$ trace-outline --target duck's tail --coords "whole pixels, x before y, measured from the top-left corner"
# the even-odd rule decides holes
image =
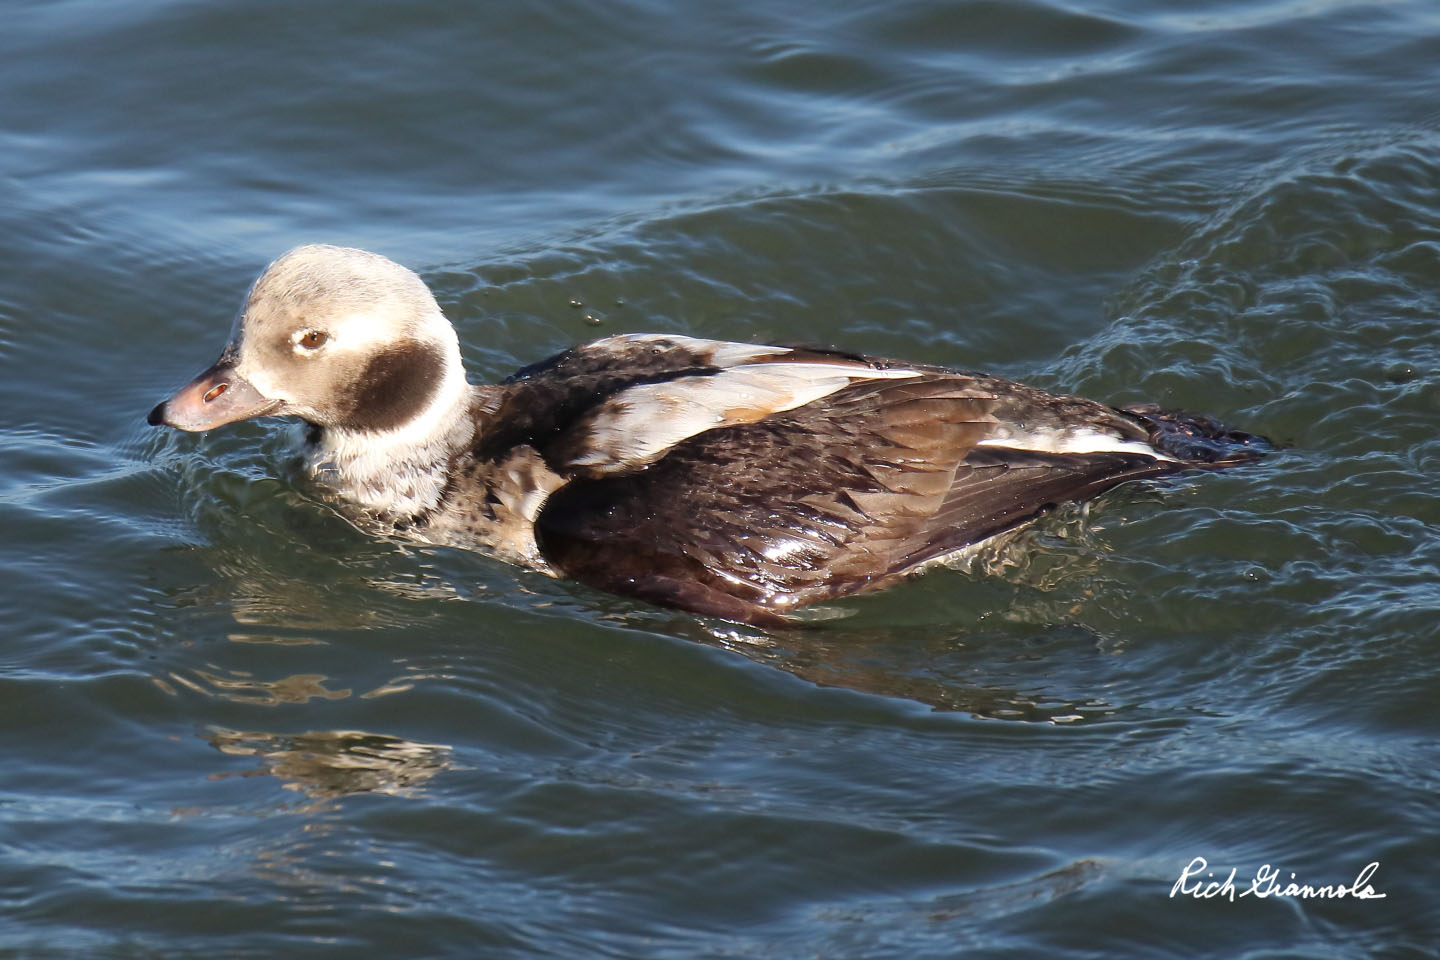
[[[1235,430],[1209,417],[1177,411],[1162,411],[1154,404],[1141,404],[1123,408],[1124,412],[1136,418],[1150,430],[1150,443],[1160,450],[1195,467],[1208,468],[1221,468],[1257,461],[1275,448],[1266,437]]]

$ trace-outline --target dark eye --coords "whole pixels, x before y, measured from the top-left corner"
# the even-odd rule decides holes
[[[328,341],[329,336],[326,332],[318,330],[309,330],[302,335],[297,342],[298,345],[308,350],[313,350],[318,348]]]

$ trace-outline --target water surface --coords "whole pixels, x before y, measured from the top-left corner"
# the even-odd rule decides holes
[[[750,2],[485,4],[72,2],[16,5],[0,42],[0,698],[0,953],[21,956],[485,957],[1434,956],[1440,680],[1440,382],[1440,11],[1431,3]],[[840,606],[812,631],[778,636],[653,609],[466,554],[376,540],[350,528],[312,495],[291,465],[292,427],[265,420],[194,438],[145,428],[144,412],[217,353],[247,283],[288,246],[313,240],[370,247],[421,271],[459,329],[474,379],[488,381],[585,338],[631,330],[816,343],[1015,376],[1052,389],[1201,410],[1271,437],[1284,449],[1256,468],[1119,490],[1091,509],[1050,517],[988,574],[949,570]],[[1312,884],[1348,884],[1373,860],[1376,900],[1169,897],[1182,868],[1199,855],[1243,889],[1264,864]]]

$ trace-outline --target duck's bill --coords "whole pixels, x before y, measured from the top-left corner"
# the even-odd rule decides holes
[[[281,401],[265,397],[228,365],[218,364],[203,372],[169,399],[156,406],[146,418],[151,425],[165,425],[192,432],[205,431],[225,424],[274,413],[281,405]]]

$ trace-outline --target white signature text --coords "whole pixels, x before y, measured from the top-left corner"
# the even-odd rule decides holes
[[[1199,899],[1223,898],[1233,902],[1239,897],[1254,896],[1258,898],[1283,897],[1331,899],[1349,898],[1360,899],[1384,899],[1387,894],[1376,892],[1370,881],[1380,866],[1378,860],[1367,864],[1349,885],[1329,884],[1318,886],[1296,882],[1295,873],[1291,872],[1289,881],[1281,881],[1278,870],[1267,863],[1260,867],[1245,889],[1238,889],[1235,882],[1238,869],[1233,867],[1218,879],[1204,857],[1196,856],[1185,867],[1171,889],[1170,898],[1181,896]]]

